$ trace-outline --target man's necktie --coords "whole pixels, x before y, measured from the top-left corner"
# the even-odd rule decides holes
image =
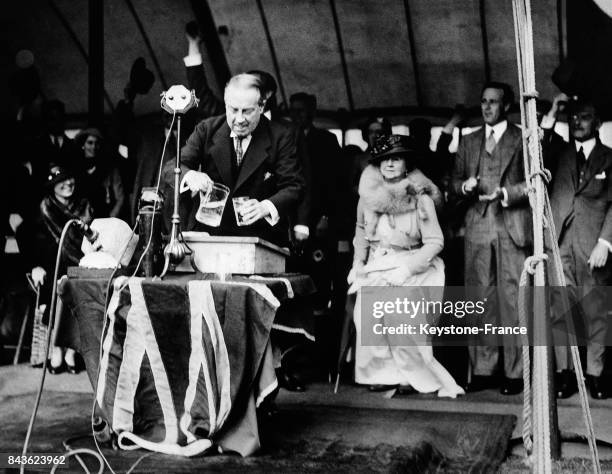
[[[485,146],[486,152],[491,155],[496,146],[496,141],[494,135],[494,131],[492,128],[491,131],[486,141]]]
[[[586,157],[584,153],[582,145],[581,147],[580,145],[579,149],[576,154],[576,161],[578,177],[578,178],[580,182],[580,176],[581,172],[585,169],[586,165]]]
[[[236,159],[237,167],[240,167],[241,163],[243,159],[243,151],[242,144],[243,138],[241,137],[235,137],[234,139],[234,143],[236,155]]]

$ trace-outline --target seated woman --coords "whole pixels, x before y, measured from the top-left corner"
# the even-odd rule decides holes
[[[349,302],[354,300],[354,320],[357,331],[355,370],[355,382],[368,385],[372,391],[386,390],[400,386],[400,393],[437,391],[439,396],[455,397],[464,393],[444,367],[434,358],[431,345],[424,339],[402,340],[400,345],[385,337],[376,339],[376,344],[382,341],[385,345],[364,345],[362,340],[361,311],[361,288],[370,286],[439,287],[436,298],[441,298],[445,279],[443,262],[438,256],[443,247],[443,235],[436,215],[435,202],[442,204],[441,194],[436,186],[415,167],[415,155],[406,136],[392,135],[382,138],[372,150],[372,159],[362,174],[359,186],[359,199],[354,243],[355,251],[353,267],[349,275]]]
[[[35,285],[40,285],[41,291],[40,305],[46,305],[45,321],[49,321],[53,315],[49,315],[53,283],[53,277],[57,251],[62,231],[66,223],[71,219],[77,218],[88,224],[92,221],[91,205],[85,198],[77,199],[75,195],[75,179],[72,173],[63,168],[55,166],[51,170],[46,183],[46,195],[40,205],[40,212],[31,228],[27,253],[31,259],[32,271],[32,279]],[[58,275],[65,275],[68,265],[78,265],[79,261],[83,255],[81,248],[83,237],[83,232],[73,225],[68,230],[65,237]],[[73,349],[64,349],[52,345],[49,372],[55,374],[67,369],[70,373],[76,373],[75,353]]]

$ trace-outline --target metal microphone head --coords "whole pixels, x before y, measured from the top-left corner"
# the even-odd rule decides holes
[[[100,234],[83,221],[81,220],[75,220],[75,224],[87,239],[90,243],[94,243],[97,239]]]
[[[171,114],[175,113],[179,114],[183,114],[197,105],[199,101],[195,95],[195,91],[187,89],[184,85],[173,85],[166,91],[161,94],[162,98],[160,104],[162,108]]]

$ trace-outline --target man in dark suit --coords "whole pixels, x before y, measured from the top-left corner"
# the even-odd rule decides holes
[[[248,74],[240,74],[229,81],[224,94],[226,114],[204,120],[198,124],[182,150],[181,157],[182,174],[181,192],[188,190],[192,193],[208,190],[213,182],[224,184],[231,189],[219,227],[212,227],[193,221],[187,223],[187,229],[206,231],[214,235],[256,236],[280,245],[288,244],[288,218],[295,209],[303,191],[304,183],[292,133],[289,129],[262,116],[264,104],[259,77]],[[232,202],[232,197],[249,197],[240,210],[244,226],[237,225]]]
[[[592,397],[598,399],[608,398],[609,394],[602,378],[606,335],[608,326],[608,310],[605,287],[610,281],[612,270],[608,256],[612,248],[612,150],[602,144],[598,137],[599,117],[593,104],[585,101],[578,101],[572,105],[570,119],[571,141],[562,148],[556,157],[556,170],[552,184],[551,203],[566,283],[569,288],[570,301],[577,314],[576,322],[583,327],[587,343],[587,381]],[[555,348],[558,376],[557,397],[566,398],[576,391],[575,377],[568,368],[567,346],[558,344]],[[554,305],[556,318],[559,319],[558,305]],[[563,320],[555,323],[563,325]]]
[[[318,291],[316,310],[323,312],[327,309],[331,293],[331,267],[337,249],[336,226],[336,204],[338,199],[340,152],[338,141],[332,133],[315,127],[313,122],[316,111],[316,96],[302,92],[290,96],[290,111],[293,123],[297,126],[298,146],[303,153],[302,160],[304,164],[306,181],[305,196],[298,206],[293,229],[294,240],[303,244],[308,240],[311,245],[306,246],[311,250],[305,256],[304,271],[312,276],[315,280]]]
[[[338,251],[338,222],[337,218],[338,204],[342,190],[339,170],[341,162],[340,148],[336,136],[330,132],[316,127],[313,122],[316,114],[317,102],[315,95],[302,92],[291,95],[289,109],[293,124],[296,128],[298,152],[303,166],[306,183],[305,195],[299,204],[293,224],[293,239],[296,256],[295,263],[297,271],[310,275],[315,284],[317,291],[313,297],[314,312],[326,329],[317,333],[319,365],[323,371],[329,373],[331,361],[336,360],[335,347],[339,338],[340,319],[330,315],[329,307],[333,289],[337,286],[332,284]]]
[[[482,320],[497,325],[517,326],[517,300],[518,284],[524,260],[530,251],[532,235],[531,217],[523,168],[522,141],[520,129],[506,119],[506,115],[513,100],[512,90],[506,83],[491,82],[484,85],[481,97],[481,111],[485,123],[483,128],[463,138],[458,149],[451,180],[451,191],[457,200],[463,200],[466,209],[465,220],[465,286],[485,290],[478,298],[486,298],[487,311],[482,316]],[[493,340],[479,336],[469,349],[472,369],[472,380],[466,389],[473,391],[496,386],[494,375],[499,357],[499,341],[504,345],[504,377],[500,391],[504,394],[516,394],[522,390],[520,346],[507,335],[502,341]]]

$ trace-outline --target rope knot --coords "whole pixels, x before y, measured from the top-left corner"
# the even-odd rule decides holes
[[[540,176],[547,185],[549,184],[552,179],[551,173],[548,169],[544,168],[530,174],[529,177],[529,181],[532,181],[535,177]]]
[[[536,89],[532,91],[525,91],[521,93],[521,97],[525,100],[533,99],[537,99],[539,98],[539,94]]]
[[[524,270],[532,275],[535,273],[536,268],[539,263],[548,259],[548,255],[544,254],[537,255],[533,255],[526,258],[524,264]]]

